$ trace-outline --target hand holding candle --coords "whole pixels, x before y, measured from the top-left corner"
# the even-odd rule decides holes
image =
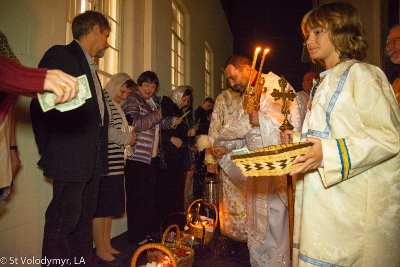
[[[172,121],[171,128],[176,128],[176,126],[180,124],[182,122],[182,118],[178,117],[173,117]]]

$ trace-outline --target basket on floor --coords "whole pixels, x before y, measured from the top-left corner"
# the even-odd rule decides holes
[[[133,255],[131,262],[131,267],[136,267],[136,263],[140,253],[144,251],[145,250],[155,249],[160,250],[166,254],[167,254],[171,261],[173,267],[177,267],[177,264],[175,259],[173,255],[170,250],[163,246],[158,244],[150,243],[151,244],[146,244],[138,248]],[[139,267],[146,267],[146,265],[143,265]]]
[[[181,244],[179,227],[175,224],[168,226],[168,228],[164,231],[161,242],[156,244],[167,248],[173,255],[177,255],[180,250],[185,251],[186,256],[182,256],[182,258],[179,254],[175,259],[176,261],[177,267],[190,267],[193,265],[194,259],[194,250],[191,248],[182,244]],[[169,232],[172,228],[176,228],[176,243],[171,243],[165,242],[165,240]],[[157,256],[157,252],[153,250],[149,250],[148,249],[147,254],[148,261],[152,262]]]
[[[237,155],[232,156],[231,158],[241,170],[244,176],[275,176],[284,175],[297,169],[302,164],[292,164],[292,162],[296,157],[304,155],[310,151],[312,147],[312,143],[306,142],[296,142],[298,143],[293,143],[269,146],[261,149],[251,150],[249,154]]]
[[[215,230],[215,229],[218,225],[218,209],[216,205],[214,204],[208,204],[208,206],[210,206],[214,209],[215,215],[215,219],[212,224],[212,225],[207,224],[209,225],[204,226],[203,224],[196,224],[196,225],[191,222],[189,224],[189,234],[193,236],[198,239],[202,240],[203,245],[206,245],[210,243],[213,237]],[[201,202],[202,200],[203,199],[198,199],[189,204],[187,212],[189,213],[194,203]]]

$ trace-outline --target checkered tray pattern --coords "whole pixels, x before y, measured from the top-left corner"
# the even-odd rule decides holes
[[[269,146],[261,149],[251,150],[249,154],[231,156],[232,161],[235,162],[245,176],[275,176],[284,175],[293,171],[302,165],[298,164],[293,165],[292,162],[296,157],[304,155],[309,152],[312,146],[312,143],[306,142],[296,142],[298,143],[293,143]]]

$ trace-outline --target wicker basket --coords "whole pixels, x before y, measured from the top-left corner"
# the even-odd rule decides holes
[[[167,248],[172,254],[174,249],[182,249],[191,254],[189,255],[184,257],[180,257],[176,261],[177,267],[190,267],[193,265],[194,259],[194,250],[191,248],[180,243],[180,232],[179,227],[175,224],[168,226],[168,228],[164,231],[161,242],[156,244]],[[171,243],[165,242],[165,240],[169,232],[172,228],[176,228],[176,232],[177,242],[175,243]],[[149,262],[152,262],[157,256],[157,252],[154,250],[148,250],[147,253],[147,257]]]
[[[210,206],[214,209],[216,216],[216,218],[213,223],[213,227],[212,231],[209,231],[205,228],[199,225],[199,226],[194,225],[191,223],[189,223],[189,234],[195,237],[196,238],[204,240],[202,241],[203,245],[206,245],[210,243],[213,237],[216,228],[218,224],[218,209],[215,204],[211,204],[208,206]],[[188,207],[187,212],[190,213],[190,211],[194,203],[196,203],[202,201],[202,199],[197,199],[192,202]]]
[[[269,146],[265,148],[250,151],[250,154],[238,155],[232,156],[231,158],[241,170],[244,176],[275,176],[284,175],[293,171],[302,165],[298,164],[293,165],[292,162],[296,157],[301,156],[309,152],[313,143],[299,142],[297,143],[293,143]]]
[[[173,255],[167,248],[163,246],[158,244],[150,243],[151,244],[146,244],[138,248],[133,255],[131,262],[131,267],[136,267],[136,263],[140,253],[144,251],[144,250],[157,249],[162,251],[167,254],[171,261],[173,267],[177,267],[177,264],[175,259]],[[146,265],[142,265],[141,267],[146,267]]]

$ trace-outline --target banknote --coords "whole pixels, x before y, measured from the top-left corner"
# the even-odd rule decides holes
[[[51,92],[46,92],[42,94],[38,93],[37,96],[43,112],[47,112],[47,111],[55,108],[60,111],[63,112],[75,109],[81,106],[85,103],[86,99],[88,99],[92,97],[87,77],[85,74],[81,76],[77,77],[78,81],[78,85],[79,91],[76,97],[69,102],[64,103],[55,105],[54,102],[56,95]]]
[[[251,152],[246,148],[242,148],[240,149],[232,150],[232,153],[235,155],[241,155],[248,154]]]

